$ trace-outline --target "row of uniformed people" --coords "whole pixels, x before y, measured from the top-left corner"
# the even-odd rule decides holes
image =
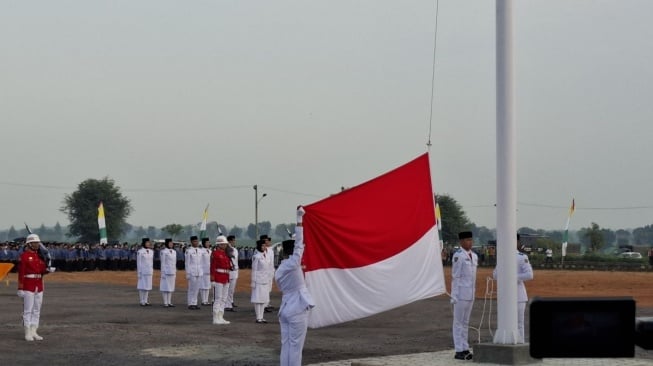
[[[64,271],[123,270],[135,270],[137,253],[139,246],[126,244],[118,244],[110,246],[96,244],[91,246],[83,244],[59,244],[45,243],[52,260],[52,266]],[[3,243],[0,247],[0,262],[12,263],[17,265],[23,249],[22,245]],[[251,268],[252,257],[255,252],[255,248],[245,247],[238,247],[238,264],[240,268]],[[176,253],[176,268],[183,271],[185,265],[185,252],[187,246],[175,244],[173,248]],[[160,269],[160,252],[164,247],[157,245],[152,248],[154,256],[154,269]]]

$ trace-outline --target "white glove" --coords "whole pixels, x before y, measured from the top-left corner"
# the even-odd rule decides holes
[[[299,206],[297,210],[297,223],[302,223],[303,221],[303,216],[305,213],[305,211],[303,207],[301,206]]]
[[[23,290],[18,290],[17,292],[17,296],[21,298],[24,298],[25,295]]]
[[[458,300],[454,297],[453,296],[450,298],[450,302],[452,305],[456,304]]]
[[[47,269],[49,273],[54,273],[56,271],[56,267],[48,267],[48,269]]]

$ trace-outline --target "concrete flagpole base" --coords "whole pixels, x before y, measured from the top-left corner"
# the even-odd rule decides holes
[[[535,359],[530,356],[529,345],[528,343],[522,344],[505,344],[482,343],[473,345],[473,363],[492,363],[506,365],[525,365],[541,363],[542,359]]]

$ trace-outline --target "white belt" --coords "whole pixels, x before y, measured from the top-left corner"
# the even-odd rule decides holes
[[[23,277],[28,278],[33,278],[35,279],[42,278],[42,275],[40,274],[28,274]]]
[[[226,269],[216,269],[216,272],[221,273],[229,273],[230,271]]]

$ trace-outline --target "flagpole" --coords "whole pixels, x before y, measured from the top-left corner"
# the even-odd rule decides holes
[[[497,198],[497,277],[498,283],[497,330],[494,336],[494,344],[516,344],[520,341],[517,320],[517,270],[515,256],[516,250],[516,204],[517,200],[516,177],[516,150],[515,146],[516,126],[514,115],[513,23],[512,18],[512,0],[496,0],[496,118]]]

